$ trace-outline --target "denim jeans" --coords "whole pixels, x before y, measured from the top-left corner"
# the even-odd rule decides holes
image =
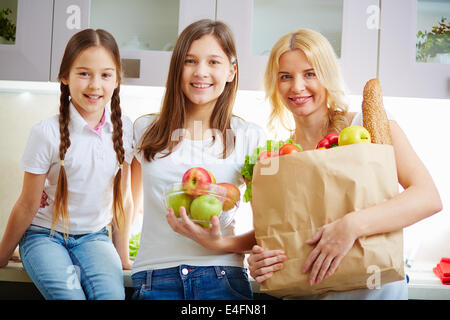
[[[205,267],[199,266],[180,265],[180,266],[171,268],[151,270],[139,272],[132,275],[133,289],[134,289],[132,299],[139,300],[192,300],[196,299],[207,300],[245,300],[252,299],[253,296],[246,269],[237,267],[219,266],[209,266]]]
[[[119,255],[109,238],[106,227],[98,232],[80,235],[70,235],[66,240],[61,233],[56,231],[50,236],[50,229],[38,226],[32,225],[26,230],[19,244],[20,252],[23,265],[28,274],[45,299],[66,300],[101,300],[105,299],[124,300],[125,296],[122,267]]]

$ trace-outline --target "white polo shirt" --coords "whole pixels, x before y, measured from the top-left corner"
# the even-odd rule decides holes
[[[113,126],[111,122],[109,104],[105,109],[105,121],[100,135],[89,126],[71,103],[69,128],[71,144],[65,155],[64,164],[68,180],[69,197],[68,201],[69,221],[69,234],[80,234],[97,232],[112,221],[113,180],[118,168],[118,163],[112,140]],[[49,206],[39,209],[31,224],[49,228],[52,224],[52,205],[56,189],[60,167],[59,149],[60,139],[58,114],[46,119],[41,121],[32,127],[21,163],[21,167],[24,171],[35,174],[43,174],[48,173],[44,189],[48,196]],[[133,155],[133,131],[131,119],[122,115],[123,143],[125,154],[125,161],[131,163]],[[56,228],[57,231],[63,232],[61,221]]]

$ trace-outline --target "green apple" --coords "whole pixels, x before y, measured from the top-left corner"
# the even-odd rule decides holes
[[[174,194],[169,196],[167,199],[167,208],[172,208],[176,216],[179,217],[180,214],[179,211],[182,206],[186,209],[186,213],[189,214],[190,206],[191,206],[192,198],[191,196],[185,193],[175,192]]]
[[[190,208],[191,218],[197,220],[210,221],[213,216],[219,216],[222,211],[222,202],[214,196],[210,195],[203,195],[194,199],[191,204]],[[210,227],[210,223],[198,223],[204,227]]]
[[[345,128],[340,132],[338,141],[338,145],[340,146],[353,144],[364,143],[370,143],[371,141],[371,137],[369,132],[364,127],[360,126],[350,126]]]

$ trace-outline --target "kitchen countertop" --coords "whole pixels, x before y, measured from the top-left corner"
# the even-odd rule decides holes
[[[408,291],[409,299],[428,300],[450,300],[450,285],[443,285],[440,279],[436,276],[432,270],[438,262],[422,261],[424,262],[417,262],[410,268],[405,268],[405,273],[409,276]]]
[[[433,273],[432,268],[437,264],[432,262],[418,262],[410,269],[406,268],[405,272],[409,275],[408,291],[409,299],[418,300],[450,300],[450,285],[443,285],[438,277]],[[17,282],[31,282],[31,280],[20,262],[10,262],[7,267],[0,269],[0,281]],[[132,287],[131,270],[124,270],[124,283],[126,287]],[[252,288],[255,293],[259,293],[259,284],[255,281],[251,279]]]

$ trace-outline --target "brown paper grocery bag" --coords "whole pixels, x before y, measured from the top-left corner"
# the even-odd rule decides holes
[[[283,249],[288,258],[281,270],[274,273],[272,277],[261,284],[261,291],[277,297],[287,297],[311,295],[331,291],[341,291],[359,288],[375,288],[385,283],[404,279],[403,258],[403,231],[358,238],[333,275],[325,280],[312,286],[308,284],[308,274],[301,274],[301,267],[314,247],[305,243],[320,227],[341,217],[347,213],[375,205],[394,197],[398,192],[398,181],[393,147],[389,145],[363,143],[324,150],[306,151],[270,159],[268,164],[257,163],[254,168],[252,205],[256,242],[265,249]]]

